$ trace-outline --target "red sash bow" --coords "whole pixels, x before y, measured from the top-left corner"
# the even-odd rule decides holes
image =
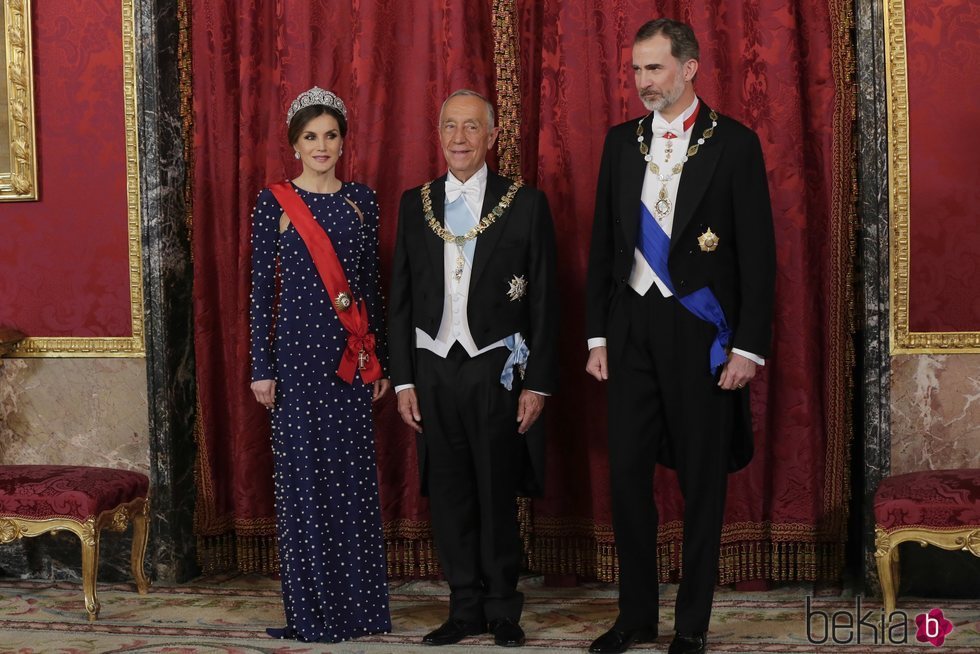
[[[272,184],[269,188],[293,224],[310,253],[318,273],[322,280],[341,323],[348,333],[348,341],[337,370],[338,376],[349,384],[353,383],[355,372],[359,370],[363,383],[370,383],[381,378],[382,371],[375,352],[375,335],[368,332],[368,320],[365,300],[354,300],[348,281],[328,235],[316,221],[309,209],[288,181]],[[346,298],[346,306],[340,299]]]

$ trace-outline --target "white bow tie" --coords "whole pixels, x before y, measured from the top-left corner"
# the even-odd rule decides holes
[[[478,181],[474,178],[463,183],[447,178],[445,185],[446,200],[447,204],[453,202],[461,196],[462,194],[467,201],[475,202],[479,200],[480,190]]]
[[[652,120],[652,130],[654,138],[663,138],[668,133],[672,134],[672,137],[677,137],[683,130],[682,128],[678,129],[673,127],[663,119],[654,117]]]

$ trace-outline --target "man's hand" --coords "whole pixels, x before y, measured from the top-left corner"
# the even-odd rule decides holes
[[[608,371],[607,350],[607,346],[598,346],[590,349],[588,360],[586,366],[586,372],[599,381],[604,381],[608,379]]]
[[[519,399],[517,416],[518,430],[519,434],[525,434],[539,417],[543,410],[546,396],[527,390],[522,390]]]
[[[757,364],[744,356],[731,352],[728,356],[728,360],[723,367],[718,384],[718,386],[725,390],[736,390],[741,389],[756,375]]]
[[[276,380],[268,379],[265,380],[258,380],[251,383],[250,387],[257,401],[268,409],[274,408]]]
[[[384,396],[391,386],[390,380],[382,378],[373,382],[372,403],[380,399]]]
[[[396,393],[398,412],[404,422],[418,433],[422,432],[421,422],[422,418],[419,409],[417,396],[414,388],[407,388]]]

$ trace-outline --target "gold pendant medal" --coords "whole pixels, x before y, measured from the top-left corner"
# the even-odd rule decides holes
[[[457,256],[456,256],[454,269],[452,274],[454,281],[459,282],[461,279],[463,274],[465,262],[463,248],[457,242]]]
[[[658,195],[658,199],[654,206],[654,210],[660,220],[666,218],[669,214],[672,206],[667,194],[666,186],[661,186]]]
[[[334,300],[334,304],[337,310],[341,312],[346,311],[350,308],[352,301],[351,296],[347,292],[341,291]]]

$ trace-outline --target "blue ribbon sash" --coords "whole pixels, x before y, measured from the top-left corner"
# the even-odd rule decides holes
[[[523,380],[529,354],[529,350],[521,334],[518,332],[505,338],[504,341],[506,346],[511,352],[505,363],[500,378],[501,384],[508,390],[512,390],[514,375],[514,368],[516,365]]]
[[[640,240],[641,252],[653,270],[682,306],[699,318],[714,325],[718,331],[711,345],[709,356],[709,368],[713,375],[728,359],[727,349],[732,339],[732,333],[727,323],[722,307],[713,293],[708,287],[703,287],[683,297],[677,296],[667,265],[670,243],[670,239],[645,205],[641,202]]]

